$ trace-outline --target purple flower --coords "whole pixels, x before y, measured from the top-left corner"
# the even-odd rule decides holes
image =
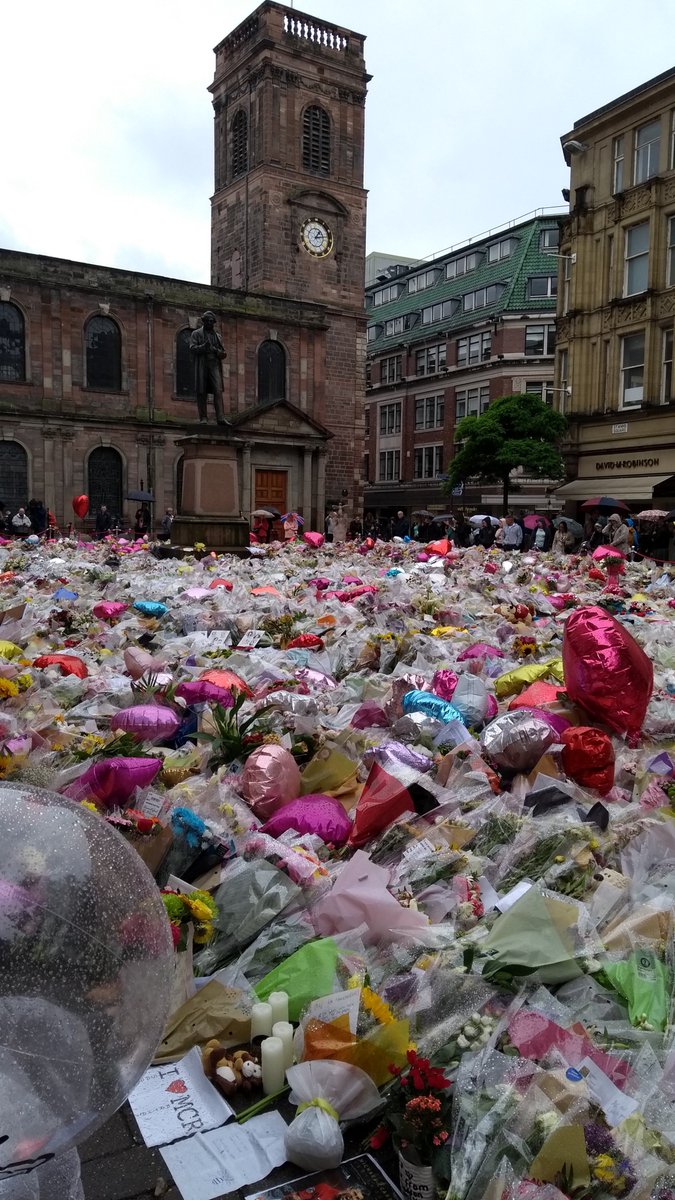
[[[615,1144],[608,1130],[601,1126],[595,1123],[589,1123],[584,1128],[584,1135],[587,1153],[594,1157],[602,1153],[613,1154],[615,1151]]]

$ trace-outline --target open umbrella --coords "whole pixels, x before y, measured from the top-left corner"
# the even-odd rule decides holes
[[[148,491],[140,490],[135,491],[130,491],[127,495],[126,499],[143,503],[154,503],[155,501],[154,494]]]
[[[551,523],[549,518],[543,515],[535,514],[528,514],[523,519],[523,523],[524,527],[531,530],[536,528],[540,520],[544,522],[547,526]]]
[[[483,514],[475,514],[468,519],[471,524],[481,524],[485,519],[489,519],[493,526],[499,526],[501,523],[499,519],[491,515]]]
[[[266,518],[273,519],[275,515],[275,513],[268,509],[259,508],[253,511],[251,515],[255,517],[262,517]]]
[[[425,517],[433,518],[435,515],[428,510],[417,510],[413,511],[412,516]]]
[[[559,516],[553,519],[553,526],[557,529],[562,520],[566,523],[569,532],[570,532],[576,537],[581,539],[584,535],[584,529],[582,525],[572,518],[565,516]]]
[[[280,518],[282,522],[287,520],[290,517],[294,518],[300,524],[304,524],[304,518],[295,512],[291,512],[281,516]]]
[[[457,514],[451,513],[446,513],[444,514],[436,514],[434,517],[435,521],[447,521],[454,520]]]
[[[637,515],[637,519],[647,522],[657,522],[668,517],[669,515],[665,510],[653,509],[644,510]]]
[[[609,496],[599,496],[587,500],[581,506],[582,510],[597,509],[613,509],[625,512],[630,512],[629,507],[623,502]]]

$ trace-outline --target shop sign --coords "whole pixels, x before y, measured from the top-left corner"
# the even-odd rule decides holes
[[[661,460],[657,457],[649,457],[625,459],[605,460],[597,461],[595,465],[597,472],[612,472],[617,471],[624,472],[634,470],[642,470],[658,468]]]

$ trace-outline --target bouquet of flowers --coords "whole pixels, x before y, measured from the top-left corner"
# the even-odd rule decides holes
[[[171,926],[175,950],[180,951],[186,950],[190,924],[194,929],[194,942],[198,945],[206,945],[211,939],[214,932],[214,923],[218,916],[218,909],[211,895],[207,892],[195,890],[187,894],[180,893],[167,889],[163,889],[161,895]]]
[[[407,1054],[407,1068],[392,1065],[389,1069],[394,1079],[386,1095],[387,1105],[385,1120],[371,1136],[371,1148],[378,1149],[392,1136],[395,1145],[408,1160],[419,1165],[432,1165],[438,1178],[449,1178],[445,1150],[450,1134],[450,1118],[452,1081],[445,1075],[443,1070],[433,1066],[428,1059],[419,1057],[412,1048]]]

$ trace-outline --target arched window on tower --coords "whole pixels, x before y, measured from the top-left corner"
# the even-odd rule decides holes
[[[195,389],[194,366],[189,350],[191,331],[188,327],[180,330],[176,336],[175,355],[175,387],[177,396],[186,397],[195,397]]]
[[[86,363],[86,386],[107,391],[121,391],[121,335],[119,327],[113,319],[105,316],[93,316],[87,323],[85,329]]]
[[[248,170],[248,121],[247,114],[243,109],[239,109],[233,119],[231,133],[231,175],[233,179],[244,173]]]
[[[286,398],[286,356],[284,348],[278,341],[266,340],[259,346],[257,359],[258,395],[258,403],[269,403]]]
[[[25,326],[23,314],[17,306],[8,302],[0,302],[0,381],[23,381],[25,377]]]
[[[119,520],[122,514],[123,494],[123,466],[120,454],[113,447],[98,447],[91,452],[87,465],[89,505],[90,514],[94,516],[102,504],[106,505],[114,521]]]
[[[0,441],[0,499],[5,504],[6,516],[14,515],[19,506],[26,505],[29,498],[28,459],[26,450],[15,440]]]
[[[305,110],[303,118],[303,144],[302,149],[303,167],[307,170],[326,175],[330,173],[331,165],[330,128],[330,119],[328,113],[320,106],[312,105]]]

